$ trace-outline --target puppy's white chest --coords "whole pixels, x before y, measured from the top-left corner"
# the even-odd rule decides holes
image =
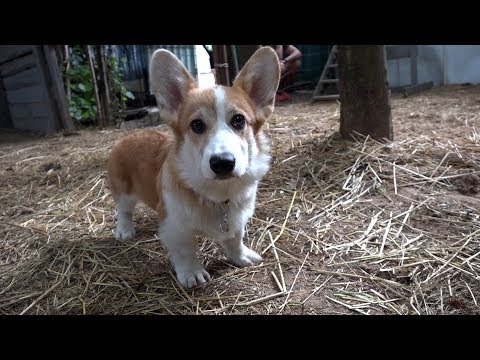
[[[175,222],[180,229],[184,228],[188,228],[196,232],[203,233],[208,236],[219,237],[232,237],[236,231],[243,227],[248,219],[245,215],[245,210],[239,206],[234,206],[229,202],[223,202],[208,206],[192,207],[184,203],[178,198],[171,193],[166,192],[164,195],[165,206],[167,211],[167,216],[171,221]]]

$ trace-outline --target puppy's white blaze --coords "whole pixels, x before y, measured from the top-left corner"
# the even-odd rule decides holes
[[[222,129],[226,126],[225,121],[226,114],[225,107],[226,107],[225,90],[219,86],[216,86],[214,89],[215,101],[217,117],[217,123],[218,129]]]
[[[228,152],[232,154],[235,158],[235,167],[232,173],[236,176],[241,176],[245,173],[248,166],[248,146],[242,142],[244,142],[239,135],[234,132],[229,126],[227,122],[229,119],[226,118],[226,107],[227,107],[225,90],[221,86],[216,86],[214,89],[216,113],[216,122],[211,137],[204,150],[201,169],[204,176],[209,179],[215,179],[215,174],[210,167],[210,159],[213,155]]]

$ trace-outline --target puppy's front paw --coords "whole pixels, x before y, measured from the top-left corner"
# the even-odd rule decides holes
[[[132,239],[135,235],[136,232],[132,223],[128,224],[123,224],[123,226],[119,224],[117,224],[115,235],[116,240],[128,240]]]
[[[234,264],[240,267],[252,266],[256,263],[260,263],[263,260],[261,256],[254,251],[243,245],[242,250],[239,255],[234,256],[232,253],[229,257],[228,260]]]
[[[181,268],[176,270],[178,280],[183,287],[187,288],[191,288],[202,285],[210,281],[211,279],[210,275],[203,267],[199,266],[194,268]]]

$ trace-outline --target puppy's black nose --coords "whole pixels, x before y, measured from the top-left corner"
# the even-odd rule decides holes
[[[215,174],[220,175],[220,176],[229,174],[234,169],[235,165],[235,157],[230,153],[222,153],[214,155],[210,158],[210,166],[212,170]]]

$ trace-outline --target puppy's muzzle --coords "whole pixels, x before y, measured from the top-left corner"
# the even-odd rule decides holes
[[[210,158],[209,164],[210,162],[210,167],[215,174],[216,174],[218,178],[225,178],[230,176],[235,167],[235,157],[230,153],[226,152],[214,155]]]

